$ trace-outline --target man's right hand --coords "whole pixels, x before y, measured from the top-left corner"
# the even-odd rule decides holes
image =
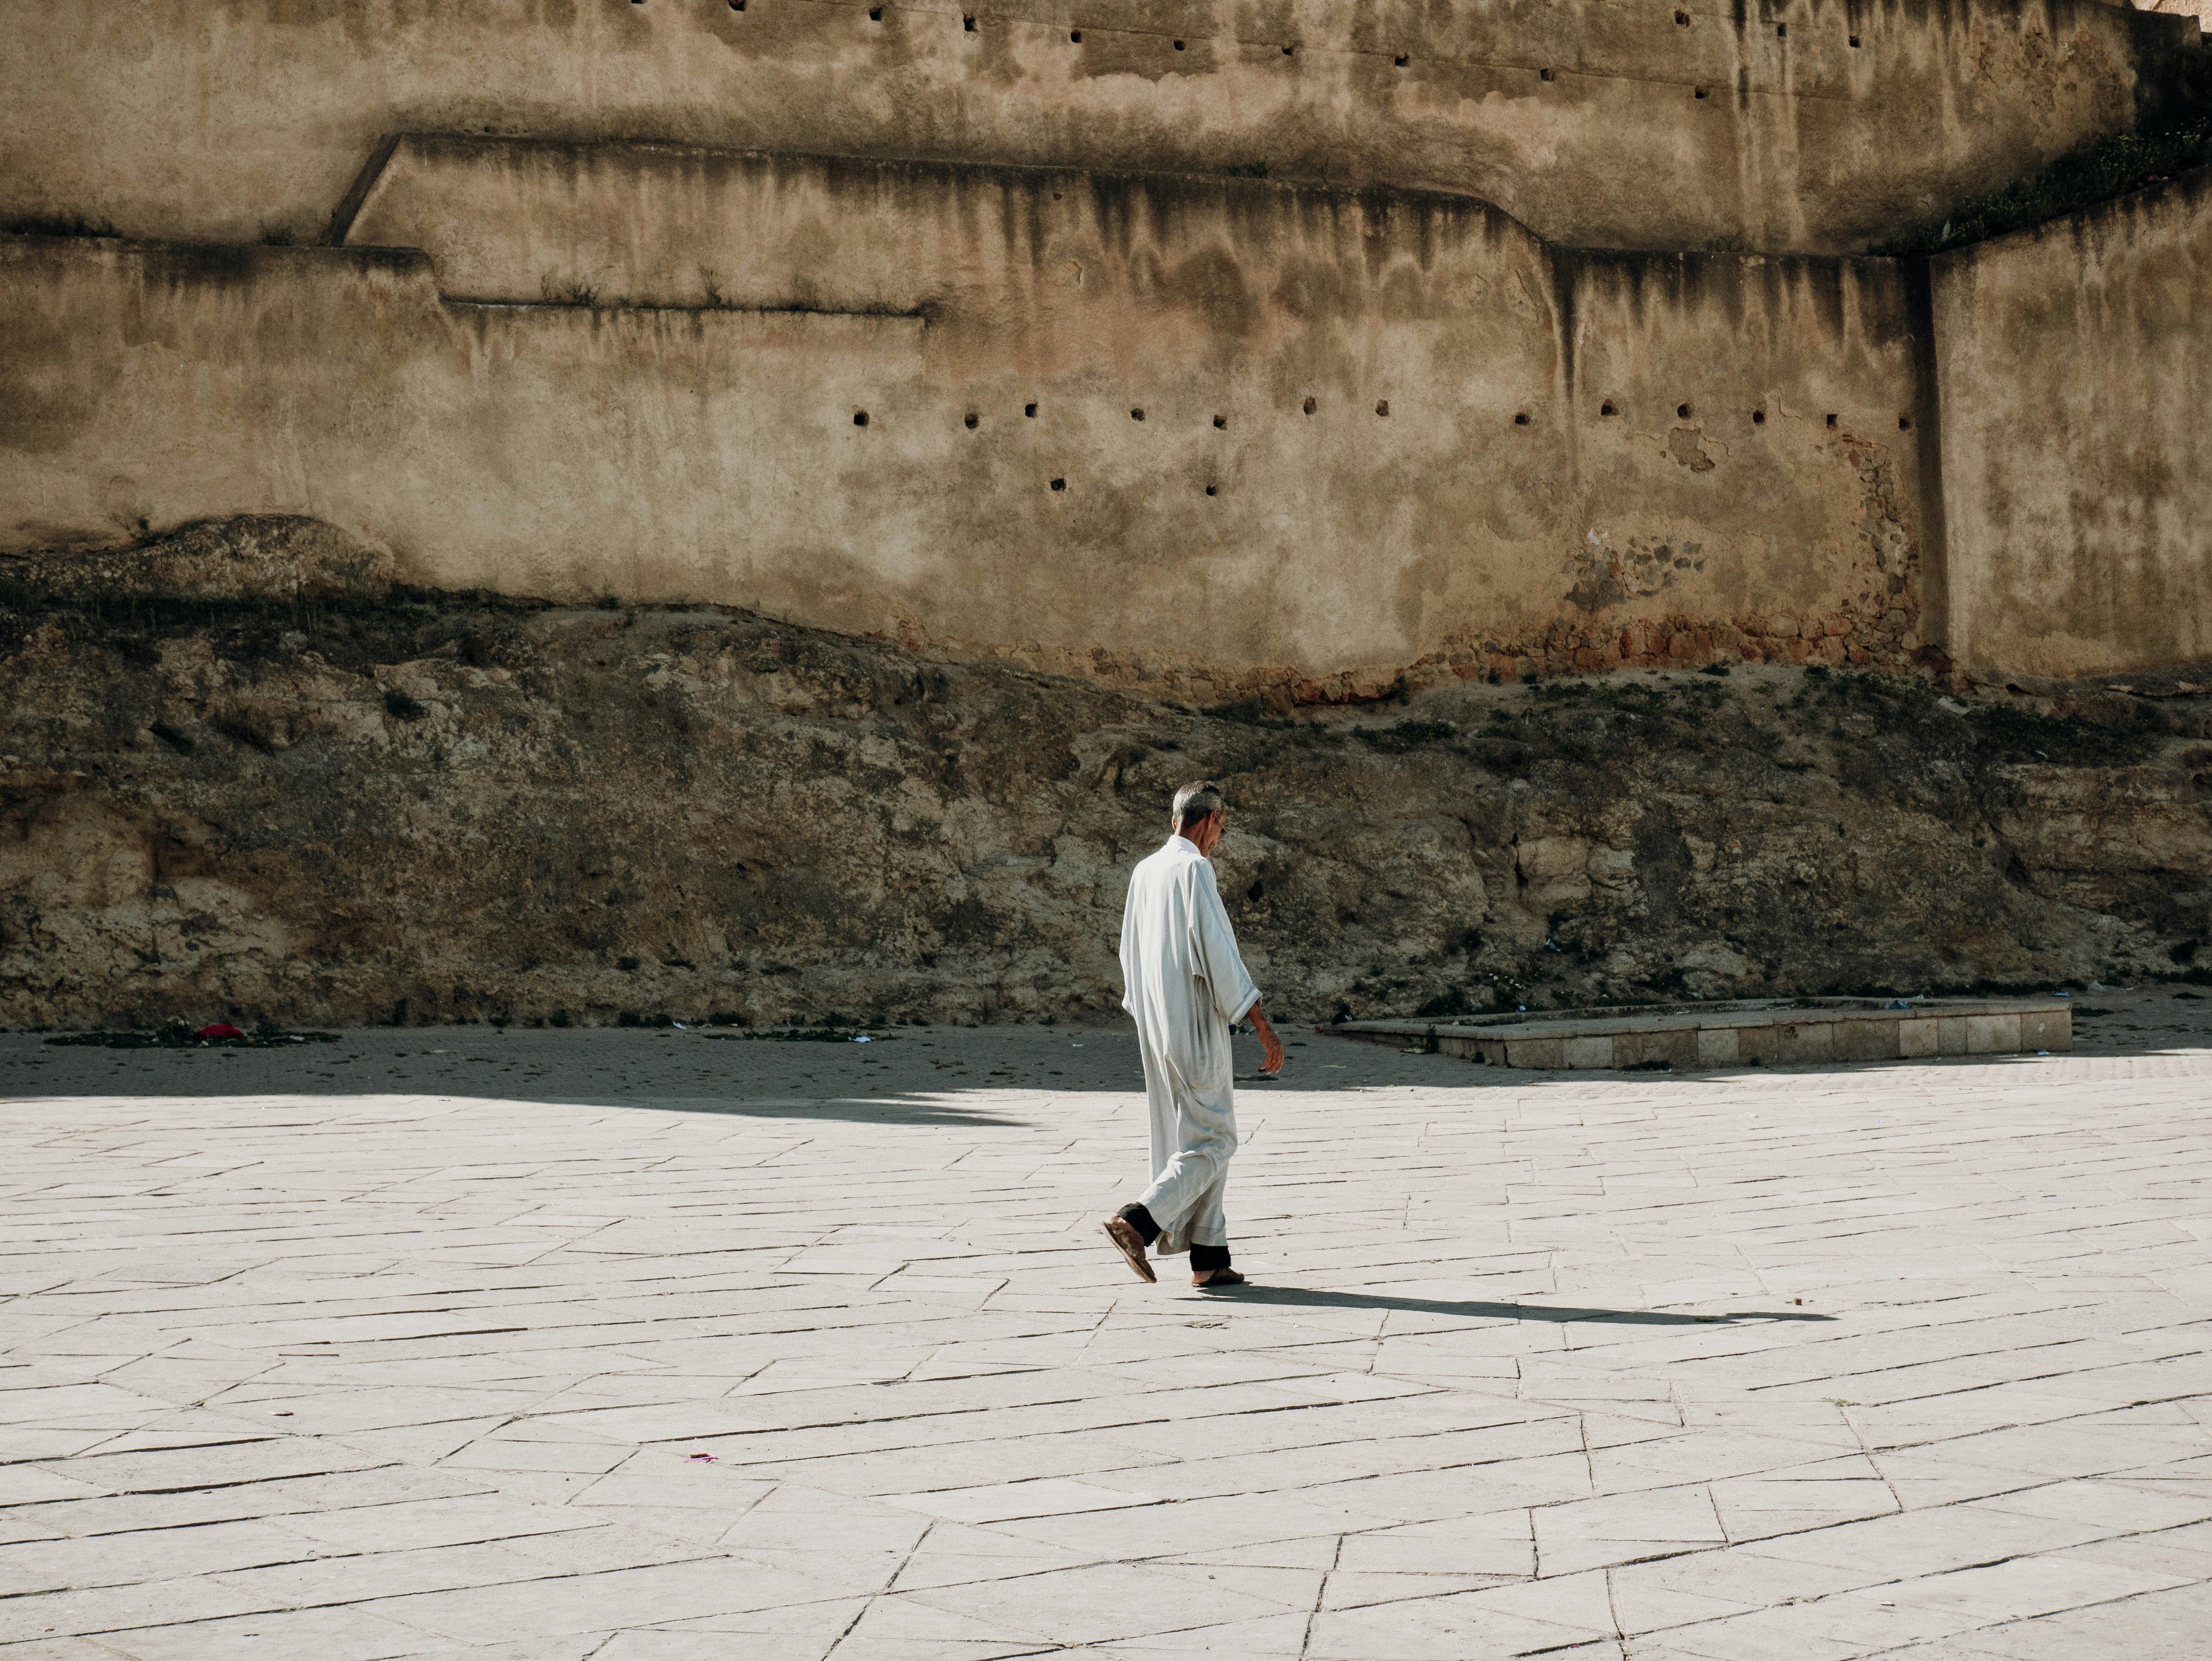
[[[1256,1005],[1248,1012],[1248,1016],[1263,1046],[1263,1059],[1262,1072],[1269,1076],[1279,1075],[1285,1062],[1281,1041]]]

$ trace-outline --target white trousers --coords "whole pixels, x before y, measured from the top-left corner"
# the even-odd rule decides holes
[[[1224,1203],[1229,1162],[1238,1145],[1232,1098],[1225,1089],[1218,1106],[1206,1102],[1153,1047],[1140,1025],[1138,1034],[1146,1085],[1153,1179],[1139,1199],[1162,1232],[1153,1248],[1160,1255],[1185,1253],[1194,1245],[1226,1247],[1230,1241]]]

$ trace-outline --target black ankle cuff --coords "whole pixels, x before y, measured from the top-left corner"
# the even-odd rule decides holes
[[[1136,1228],[1146,1247],[1150,1247],[1162,1232],[1146,1207],[1140,1204],[1131,1203],[1120,1208],[1116,1215]]]
[[[1204,1273],[1231,1268],[1231,1252],[1229,1247],[1194,1244],[1188,1253],[1193,1273]]]

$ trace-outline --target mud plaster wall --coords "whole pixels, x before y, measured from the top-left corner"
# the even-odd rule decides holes
[[[46,0],[11,7],[0,63],[0,217],[76,214],[139,237],[241,240],[270,231],[318,236],[380,142],[397,131],[438,131],[1147,171],[1270,170],[1271,176],[1454,191],[1494,201],[1554,240],[1589,246],[1843,252],[2033,170],[2087,137],[2116,131],[2170,95],[2191,21],[2083,0],[978,0],[970,6],[830,0]]]
[[[1123,678],[1182,676],[1199,696],[1284,687],[1311,700],[1356,695],[1409,667],[1428,679],[1727,655],[1902,664],[1916,648],[1920,480],[1906,423],[1923,402],[1905,284],[1888,262],[1559,254],[1496,211],[1458,200],[1223,182],[811,161],[647,150],[580,159],[561,146],[466,146],[364,212],[435,246],[471,201],[486,231],[449,261],[476,301],[441,300],[429,258],[385,249],[191,249],[45,239],[0,246],[0,548],[112,545],[148,527],[246,512],[313,514],[392,551],[411,581],[562,598],[696,599]],[[718,227],[720,306],[599,307],[531,301],[559,226],[617,222],[606,195],[639,207],[636,224]],[[601,239],[595,280],[653,288],[649,258],[628,272]]]
[[[2212,429],[2205,416],[2212,362],[2212,170],[2202,170],[2064,221],[1978,246],[1932,262],[1949,556],[1949,629],[1954,654],[1964,664],[2046,676],[2179,665],[2212,655]]]

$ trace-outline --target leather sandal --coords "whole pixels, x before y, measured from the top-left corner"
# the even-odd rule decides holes
[[[1231,1268],[1224,1268],[1209,1272],[1203,1281],[1194,1276],[1193,1286],[1200,1289],[1210,1289],[1248,1285],[1247,1278]]]
[[[1103,1229],[1137,1276],[1146,1283],[1156,1283],[1157,1276],[1146,1256],[1145,1243],[1134,1226],[1124,1219],[1112,1216],[1103,1221]]]

